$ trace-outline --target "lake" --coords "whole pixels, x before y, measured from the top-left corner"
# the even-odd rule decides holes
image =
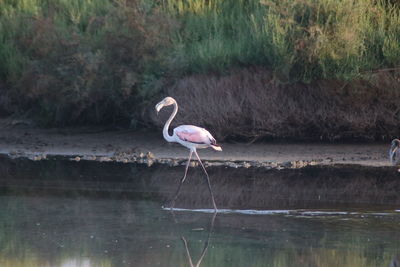
[[[184,171],[184,167],[171,167],[160,165],[148,167],[142,165],[59,160],[33,161],[0,157],[0,266],[203,266],[229,267],[236,266],[364,266],[400,266],[400,176],[394,168],[319,167],[290,170],[237,169],[221,167],[208,168],[217,204],[221,212],[213,215],[209,193],[200,168],[190,168],[188,178],[176,203],[176,210],[162,209],[173,194]]]

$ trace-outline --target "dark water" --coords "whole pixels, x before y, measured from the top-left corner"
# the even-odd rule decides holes
[[[218,267],[231,266],[399,266],[400,246],[400,176],[392,169],[324,169],[316,168],[293,171],[274,171],[216,168],[209,170],[218,206],[224,209],[250,209],[259,211],[282,210],[274,214],[252,215],[235,213],[219,214],[185,211],[170,212],[160,208],[173,193],[184,169],[159,166],[152,168],[122,164],[55,161],[32,162],[21,160],[16,161],[0,158],[0,266],[213,266]],[[199,169],[191,169],[177,204],[178,208],[193,209],[212,208],[208,193]]]

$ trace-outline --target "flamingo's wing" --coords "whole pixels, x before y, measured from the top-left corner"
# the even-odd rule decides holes
[[[183,141],[185,141],[198,144],[203,144],[210,145],[216,142],[215,141],[215,140],[208,131],[203,128],[191,125],[183,125],[174,129],[174,132],[178,138],[179,138]]]
[[[219,146],[216,141],[215,139],[211,134],[211,133],[206,130],[205,129],[208,139],[210,140],[210,144],[212,145]]]

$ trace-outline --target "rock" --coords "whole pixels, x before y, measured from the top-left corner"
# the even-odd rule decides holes
[[[84,160],[95,161],[96,160],[96,156],[90,155],[86,155],[81,158]]]
[[[101,162],[107,162],[111,161],[111,158],[109,157],[102,156],[104,157],[100,157],[99,160]]]
[[[191,161],[189,165],[190,167],[194,167],[198,166],[198,163],[194,161]]]
[[[174,166],[175,167],[179,165],[178,161],[174,159],[173,159],[169,162],[170,166]]]
[[[147,166],[150,167],[153,165],[154,161],[152,159],[148,159],[147,162]]]
[[[234,168],[238,168],[238,164],[237,164],[233,162],[227,162],[227,166],[230,167]]]
[[[284,162],[281,164],[281,167],[286,168],[291,168],[292,166],[292,162],[288,161]]]
[[[244,168],[250,168],[251,166],[248,162],[244,162],[243,165]]]

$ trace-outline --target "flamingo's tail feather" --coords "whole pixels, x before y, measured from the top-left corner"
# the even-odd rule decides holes
[[[215,145],[211,145],[212,148],[217,151],[222,151],[222,150],[221,146],[220,146],[216,144]]]

